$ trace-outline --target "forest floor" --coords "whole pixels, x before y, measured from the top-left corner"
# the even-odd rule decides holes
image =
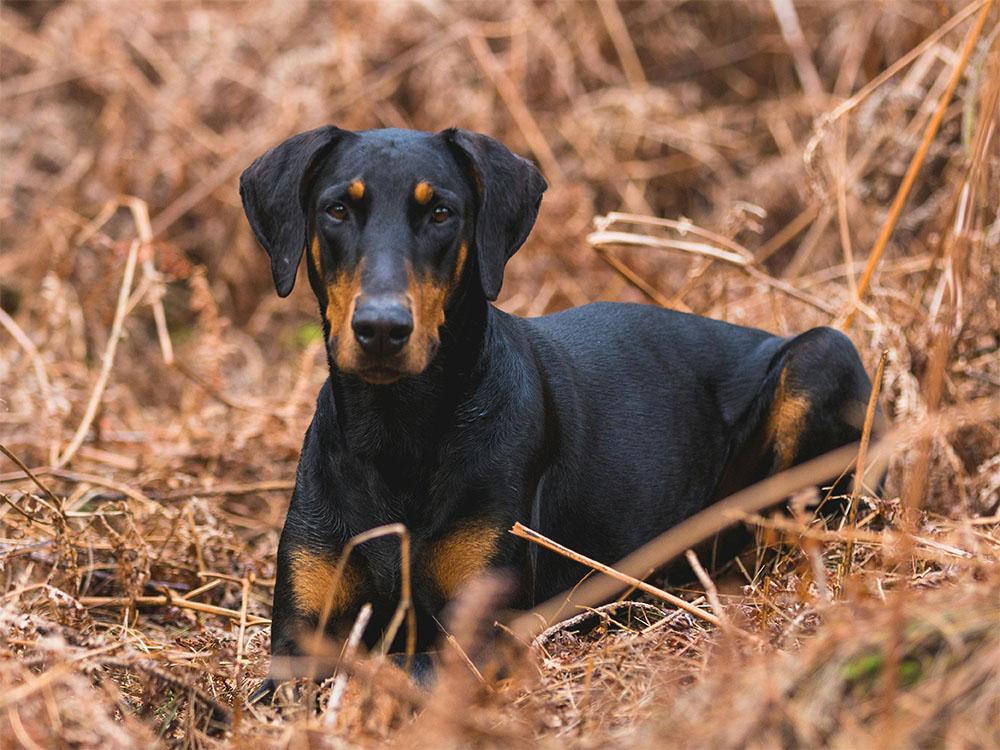
[[[532,3],[520,0],[498,10],[490,3],[5,3],[0,12],[0,156],[0,638],[0,747],[645,747],[1000,746],[1000,181],[1000,12],[991,2],[658,2]],[[888,461],[882,497],[861,485],[849,516],[828,523],[809,514],[796,493],[790,513],[745,512],[731,519],[755,529],[756,542],[739,561],[668,592],[689,602],[687,611],[652,593],[549,629],[495,609],[497,583],[486,580],[467,588],[450,612],[438,680],[423,690],[376,654],[347,655],[335,680],[250,708],[244,701],[266,670],[275,552],[302,438],[327,368],[309,285],[280,301],[241,213],[235,178],[257,154],[294,132],[332,121],[344,127],[464,127],[487,132],[536,160],[551,185],[530,242],[509,264],[501,308],[532,316],[595,300],[645,301],[789,334],[817,325],[837,326],[852,338],[873,378],[884,354],[881,400],[892,428],[862,462]],[[496,619],[517,631],[500,676],[475,672],[464,659]],[[680,554],[699,539],[669,539]]]

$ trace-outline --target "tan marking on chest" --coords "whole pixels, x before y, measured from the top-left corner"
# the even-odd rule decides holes
[[[806,420],[812,404],[805,394],[792,392],[786,384],[787,368],[781,374],[772,405],[768,416],[767,429],[768,443],[773,446],[777,459],[777,468],[780,472],[790,467],[795,459],[806,424]]]
[[[337,560],[333,556],[302,549],[292,551],[290,558],[292,591],[296,607],[301,613],[318,617],[329,600],[330,615],[336,615],[345,611],[359,600],[361,577],[356,567],[349,562],[337,580]]]
[[[501,529],[482,522],[473,522],[462,525],[431,545],[427,555],[427,570],[441,593],[448,598],[452,598],[462,585],[484,570],[498,550]]]

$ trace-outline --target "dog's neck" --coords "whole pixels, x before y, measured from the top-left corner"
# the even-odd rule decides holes
[[[484,342],[491,334],[492,309],[478,288],[461,283],[448,305],[438,352],[424,372],[388,385],[374,385],[339,370],[328,353],[331,387],[343,448],[353,454],[379,462],[380,457],[397,465],[409,461],[426,462],[453,420],[456,408],[464,401],[473,383],[482,376]]]

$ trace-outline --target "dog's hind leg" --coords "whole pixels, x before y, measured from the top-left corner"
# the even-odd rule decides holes
[[[770,473],[778,472],[860,439],[866,408],[871,392],[871,383],[855,348],[846,336],[830,328],[815,328],[792,339],[784,346],[772,398],[765,419],[764,430],[772,461]],[[839,504],[835,499],[849,494],[853,478],[849,472],[837,477],[826,478],[833,483],[827,496],[835,500],[826,510],[835,510]],[[873,430],[876,436],[884,429],[884,417],[878,409]],[[880,489],[880,478],[875,489]]]

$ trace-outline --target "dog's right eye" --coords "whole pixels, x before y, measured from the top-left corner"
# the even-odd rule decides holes
[[[328,209],[327,212],[330,217],[339,222],[345,221],[348,217],[348,211],[346,206],[343,203],[337,202],[331,205]]]

